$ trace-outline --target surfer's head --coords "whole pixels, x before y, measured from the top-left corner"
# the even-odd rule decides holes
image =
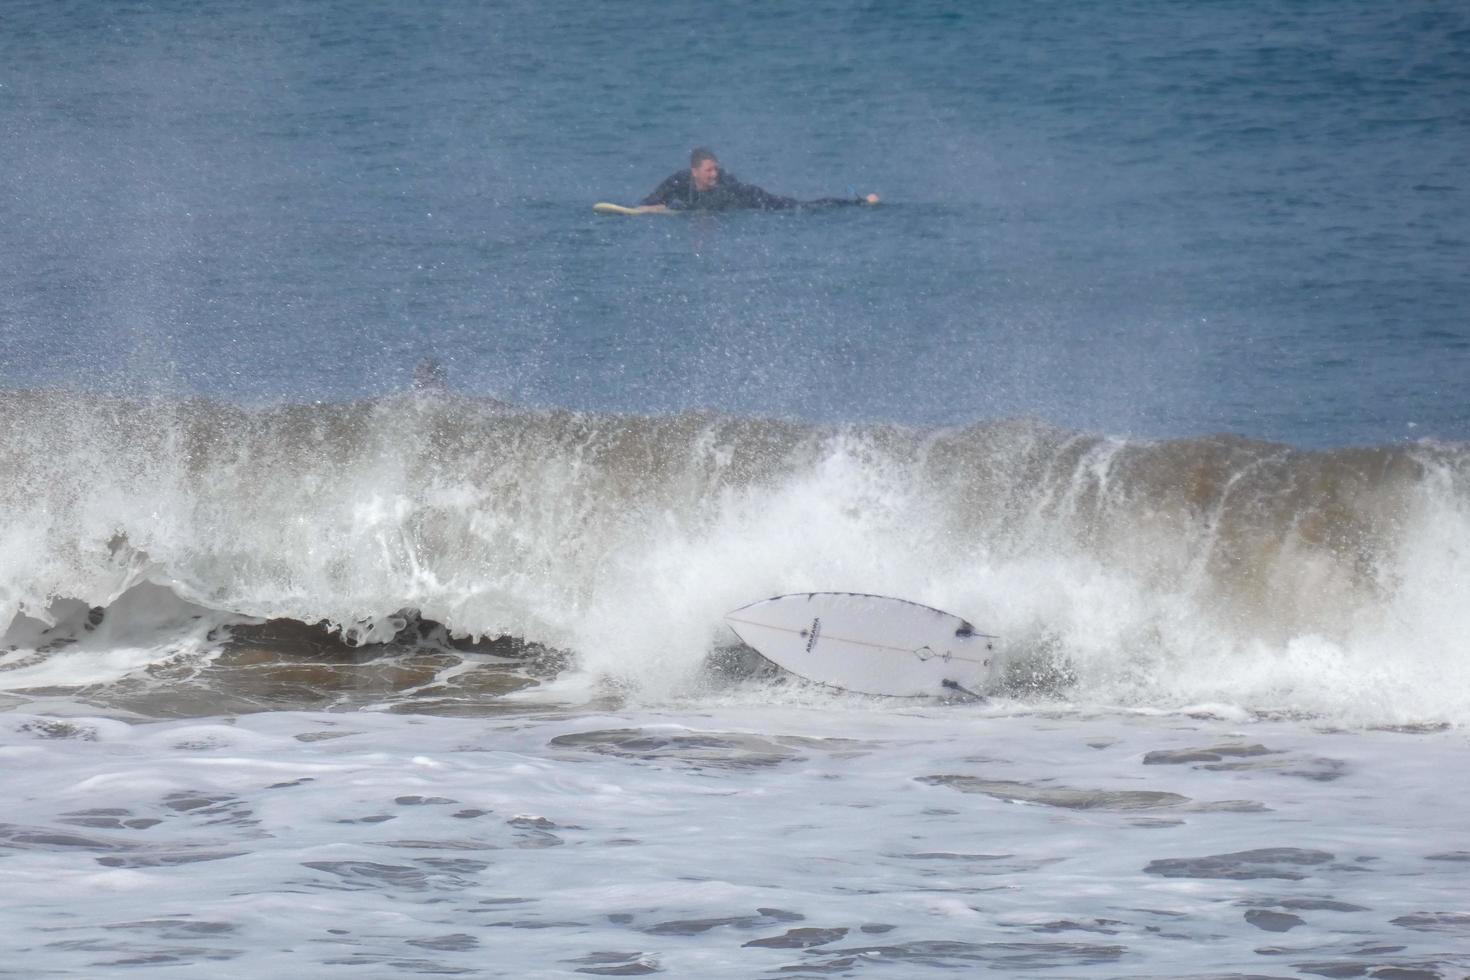
[[[718,181],[720,172],[718,160],[712,151],[703,147],[698,147],[691,152],[690,161],[690,169],[691,179],[696,190],[706,191],[714,187]]]

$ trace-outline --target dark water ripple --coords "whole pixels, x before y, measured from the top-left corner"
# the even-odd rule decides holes
[[[1069,809],[1129,811],[1164,809],[1185,809],[1195,812],[1255,812],[1264,809],[1261,804],[1248,801],[1197,802],[1183,795],[1164,791],[1144,790],[1089,790],[951,774],[919,777],[917,781],[928,784],[948,786],[962,792],[984,794],[1001,800],[1045,805]]]
[[[859,965],[885,967],[890,964],[909,967],[967,968],[979,965],[995,970],[1022,970],[1063,969],[1118,962],[1126,953],[1128,948],[1120,945],[1102,945],[1079,943],[1038,943],[1004,942],[978,943],[947,940],[930,940],[891,945],[862,946],[820,950],[822,958],[813,966],[804,965],[793,968],[797,976],[803,970],[813,969],[829,972],[849,969]]]
[[[1169,877],[1245,880],[1270,879],[1302,880],[1309,876],[1298,868],[1318,866],[1334,860],[1334,855],[1325,851],[1285,847],[1276,847],[1191,858],[1154,860],[1144,868],[1145,873]]]

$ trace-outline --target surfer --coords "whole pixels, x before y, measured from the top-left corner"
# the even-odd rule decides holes
[[[650,194],[639,203],[638,211],[755,209],[760,210],[787,210],[804,207],[846,205],[875,205],[880,202],[877,193],[855,198],[825,198],[812,201],[803,201],[770,193],[759,187],[741,182],[722,168],[714,153],[700,146],[692,151],[688,170],[680,170],[668,177]]]

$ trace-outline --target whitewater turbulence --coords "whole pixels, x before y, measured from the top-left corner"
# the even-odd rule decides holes
[[[803,423],[696,413],[648,418],[532,410],[444,395],[248,410],[206,401],[138,402],[51,391],[0,394],[9,425],[0,438],[0,684],[11,690],[99,683],[209,653],[232,624],[320,623],[353,648],[388,642],[417,620],[441,625],[447,639],[505,638],[571,654],[566,670],[654,698],[691,690],[712,652],[734,646],[721,614],[752,599],[797,590],[847,590],[896,595],[952,611],[1004,637],[1008,693],[1160,708],[1215,702],[1373,724],[1470,721],[1470,609],[1452,585],[1470,580],[1470,449],[1435,443],[1312,452],[1230,437],[1140,443],[1010,420],[935,431]]]

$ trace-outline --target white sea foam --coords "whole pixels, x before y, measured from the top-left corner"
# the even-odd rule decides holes
[[[1470,615],[1457,587],[1470,579],[1470,481],[1463,446],[1302,453],[1232,439],[1130,444],[1015,423],[925,434],[901,429],[833,429],[700,415],[643,418],[526,412],[453,400],[417,399],[251,412],[193,403],[136,405],[51,394],[13,399],[21,477],[7,484],[2,536],[11,547],[0,575],[0,619],[10,622],[0,680],[6,688],[106,683],[166,659],[211,656],[211,628],[244,617],[325,621],[358,645],[391,639],[408,608],[458,634],[518,637],[575,653],[574,668],[652,702],[700,689],[709,653],[735,642],[720,620],[731,607],[777,592],[828,589],[894,594],[951,610],[1002,636],[1007,657],[1044,690],[1083,702],[1170,707],[1203,700],[1326,716],[1352,724],[1470,721],[1470,662],[1463,656]],[[85,621],[91,606],[106,612],[98,625]]]
[[[260,976],[284,969],[320,976],[464,971],[483,976],[575,976],[580,969],[655,967],[671,975],[723,977],[819,972],[850,957],[880,959],[907,976],[948,975],[958,968],[1094,977],[1253,974],[1269,946],[1283,964],[1464,973],[1470,842],[1460,816],[1470,799],[1442,774],[1463,769],[1467,748],[1462,733],[1319,732],[1303,725],[1118,714],[1017,714],[973,707],[894,710],[703,705],[691,713],[653,710],[497,721],[278,712],[230,720],[123,725],[103,719],[0,715],[0,749],[40,752],[5,773],[12,801],[0,830],[0,934],[11,970],[109,976],[130,970]]]

